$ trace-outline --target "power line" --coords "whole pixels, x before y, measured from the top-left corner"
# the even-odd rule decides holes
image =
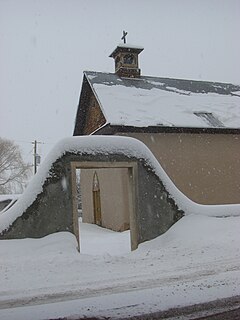
[[[30,144],[34,143],[32,141],[28,141],[18,140],[13,139],[13,141],[20,143],[25,143]],[[40,142],[38,143],[45,144],[54,144],[57,142],[49,142],[43,141],[45,142]]]
[[[25,143],[30,144],[33,143],[29,141],[17,140],[14,139],[14,141],[20,143]]]

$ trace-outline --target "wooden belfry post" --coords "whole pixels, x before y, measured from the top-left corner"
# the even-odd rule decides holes
[[[100,192],[100,187],[98,177],[96,171],[94,172],[93,181],[93,191],[92,189],[93,195],[93,200],[94,218],[94,223],[100,226],[102,225],[101,209]]]

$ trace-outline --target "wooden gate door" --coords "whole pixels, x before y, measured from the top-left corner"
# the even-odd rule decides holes
[[[94,173],[93,180],[93,201],[94,219],[94,223],[100,226],[102,225],[101,205],[100,196],[100,188],[99,181],[96,170]]]

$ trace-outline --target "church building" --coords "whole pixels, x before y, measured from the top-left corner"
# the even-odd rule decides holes
[[[144,142],[154,155],[178,189],[193,201],[202,204],[233,204],[240,203],[240,86],[226,83],[155,77],[142,75],[139,65],[139,54],[143,51],[142,47],[129,45],[124,43],[117,46],[110,56],[115,61],[115,73],[109,73],[90,71],[84,72],[81,91],[73,135],[112,135],[133,137]],[[85,202],[92,205],[85,205],[86,211],[85,217],[87,222],[94,222],[94,202],[91,197],[96,196],[96,190],[102,190],[102,195],[98,200],[98,204],[107,216],[111,216],[113,211],[117,212],[115,226],[111,225],[102,218],[99,224],[117,230],[127,230],[128,220],[119,218],[127,213],[127,203],[122,201],[120,195],[127,192],[125,169],[119,168],[107,173],[103,169],[89,170],[82,177],[82,184],[83,212]],[[108,199],[112,198],[114,205],[109,205],[104,197]]]

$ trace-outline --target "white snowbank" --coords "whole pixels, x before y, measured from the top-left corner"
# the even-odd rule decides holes
[[[106,228],[103,228],[93,224],[84,223],[80,222],[79,224],[80,244],[80,253],[95,256],[109,256],[107,255],[116,256],[121,256],[131,252],[131,247],[130,230],[122,232],[115,232]]]
[[[120,249],[122,240],[117,232],[108,233],[102,228],[93,225],[90,231],[88,224],[80,224],[80,228],[85,234],[85,254],[79,254],[76,249],[77,243],[75,238],[72,234],[65,232],[50,235],[41,239],[5,240],[0,240],[0,257],[4,257],[1,261],[0,286],[0,320],[36,320],[75,315],[84,316],[103,316],[107,317],[137,315],[143,313],[152,312],[239,295],[240,291],[240,235],[239,231],[240,223],[240,217],[216,218],[197,215],[190,215],[183,218],[163,235],[151,241],[145,242],[134,252],[117,255],[118,248],[112,245],[115,235],[118,239]],[[99,239],[101,239],[100,255],[95,255],[94,251],[99,247]],[[128,233],[124,234],[128,242]]]
[[[86,136],[82,137],[70,137],[59,141],[48,155],[40,167],[37,173],[31,180],[23,195],[19,198],[15,205],[5,212],[0,217],[0,232],[1,232],[10,226],[17,217],[21,216],[24,211],[31,205],[36,198],[38,194],[42,192],[42,187],[49,173],[50,168],[55,161],[67,152],[82,154],[87,153],[93,155],[100,153],[104,154],[119,153],[129,157],[134,157],[142,159],[150,166],[159,177],[172,197],[176,202],[179,208],[183,210],[187,216],[187,214],[198,214],[212,216],[235,216],[240,215],[240,205],[201,205],[194,202],[188,198],[179,190],[177,188],[168,176],[152,153],[145,144],[136,139],[127,137],[105,136]]]

